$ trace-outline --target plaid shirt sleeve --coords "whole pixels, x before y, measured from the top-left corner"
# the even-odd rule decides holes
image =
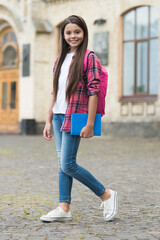
[[[99,60],[95,54],[91,53],[89,56],[88,61],[87,79],[88,82],[87,83],[87,92],[88,96],[95,95],[96,95],[100,92],[99,87],[100,89],[100,81],[101,69],[101,65]]]

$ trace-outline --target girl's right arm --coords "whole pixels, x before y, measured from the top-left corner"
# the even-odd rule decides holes
[[[52,90],[51,97],[52,95],[51,99],[48,113],[46,120],[46,122],[43,132],[43,136],[45,139],[50,141],[51,139],[52,141],[52,136],[50,135],[51,127],[52,120],[53,116],[53,107],[55,102],[54,99],[53,91]],[[53,75],[54,77],[54,73],[57,65],[58,59],[58,58],[57,56],[55,63],[54,64],[53,71]]]
[[[51,99],[49,109],[46,120],[46,122],[43,132],[43,136],[45,139],[50,141],[51,139],[52,141],[52,136],[50,135],[52,122],[53,114],[54,98],[52,93],[51,95]]]

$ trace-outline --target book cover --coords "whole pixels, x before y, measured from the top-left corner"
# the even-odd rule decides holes
[[[80,133],[83,127],[86,126],[88,117],[88,114],[86,113],[72,113],[71,116],[71,135],[80,135]],[[101,114],[96,114],[94,125],[94,127],[93,132],[94,136],[101,136]]]

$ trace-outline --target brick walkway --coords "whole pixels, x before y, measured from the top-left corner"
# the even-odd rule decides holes
[[[101,201],[88,189],[79,182],[75,180],[73,185],[71,209],[73,218],[69,223],[51,222],[53,223],[44,223],[39,220],[39,217],[57,206],[58,202],[58,171],[57,156],[54,143],[45,141],[41,136],[0,136],[0,189],[1,193],[0,198],[0,223],[0,239],[25,240],[78,240],[82,239],[95,240],[103,239],[106,240],[149,240],[160,239],[160,176],[159,172],[160,154],[160,141],[156,139],[108,139],[104,137],[96,137],[89,140],[84,138],[81,143],[78,155],[78,163],[89,170],[107,187],[118,191],[119,201],[119,209],[115,219],[110,222],[104,222],[102,216],[102,211],[99,209]]]

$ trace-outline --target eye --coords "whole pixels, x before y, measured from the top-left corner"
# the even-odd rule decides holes
[[[76,34],[79,34],[80,32],[81,31],[76,31]]]
[[[67,35],[70,35],[72,33],[70,32],[66,32]]]

